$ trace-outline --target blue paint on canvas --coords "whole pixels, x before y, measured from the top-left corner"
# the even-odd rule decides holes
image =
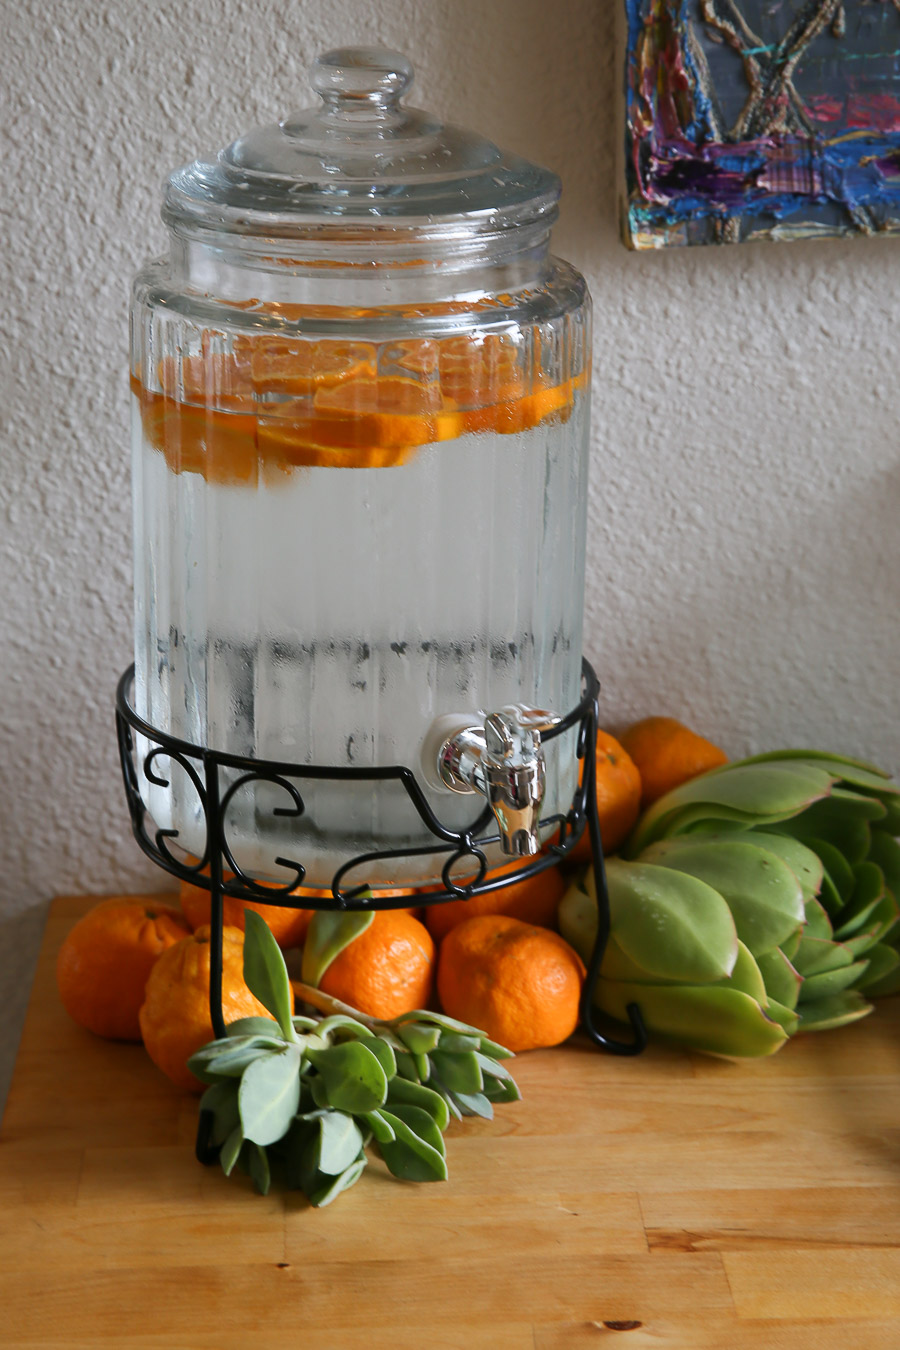
[[[627,0],[627,242],[636,247],[835,235],[900,233],[900,0]]]

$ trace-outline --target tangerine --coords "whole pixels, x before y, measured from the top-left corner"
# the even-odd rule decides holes
[[[425,922],[435,940],[440,941],[455,927],[468,919],[481,914],[506,914],[535,925],[549,928],[555,926],[557,906],[568,886],[558,866],[550,868],[492,892],[475,894],[471,898],[444,902],[426,907]],[[488,878],[494,878],[521,867],[520,861],[488,873]]]
[[[645,809],[666,793],[695,777],[728,763],[728,758],[723,750],[676,719],[652,715],[632,725],[621,736],[622,744],[638,768],[642,784],[641,806]]]
[[[187,1061],[192,1054],[215,1037],[209,1006],[210,958],[209,928],[201,928],[172,945],[157,961],[147,981],[145,999],[140,1011],[140,1027],[145,1047],[153,1061],[177,1086],[199,1092],[204,1087],[187,1068]],[[222,1007],[225,1024],[244,1017],[255,1016],[271,1017],[268,1011],[252,994],[243,978],[243,931],[227,926],[223,931]]]
[[[579,956],[558,933],[522,922],[508,915],[493,914],[471,918],[453,928],[441,945],[437,976],[438,993],[444,1012],[484,1031],[493,1040],[516,1052],[559,1044],[571,1035],[577,1024],[585,968]]]
[[[432,938],[424,924],[405,911],[377,910],[370,925],[334,958],[318,983],[322,991],[373,1017],[389,1019],[410,1011],[426,1007],[432,991],[435,948]]]
[[[602,729],[597,732],[596,755],[596,787],[598,816],[604,855],[613,853],[624,843],[636,823],[641,810],[642,790],[641,775],[627,750],[611,735]],[[589,832],[586,828],[581,839],[569,855],[572,861],[582,862],[591,860]]]
[[[159,955],[190,932],[179,910],[152,897],[114,897],[99,903],[78,921],[65,938],[58,955],[56,974],[60,997],[68,1013],[80,1025],[100,1036],[118,1040],[141,1041],[139,1014],[148,977]]]
[[[287,949],[301,945],[314,910],[278,906],[223,896],[223,924],[243,931],[245,927],[244,910],[253,909],[264,919],[281,947]],[[180,886],[180,903],[192,930],[211,924],[211,897],[209,891],[183,880]],[[325,892],[308,891],[309,896],[325,895]],[[295,891],[293,895],[299,897],[303,892]]]

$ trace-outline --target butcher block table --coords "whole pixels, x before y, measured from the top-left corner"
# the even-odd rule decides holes
[[[314,1211],[299,1193],[258,1196],[247,1181],[198,1164],[193,1156],[197,1100],[174,1089],[137,1046],[102,1042],[71,1023],[55,995],[54,962],[61,939],[95,899],[61,898],[52,905],[0,1140],[0,1347],[80,1350],[177,1347],[181,1350],[439,1348],[675,1350],[896,1350],[900,1345],[900,999],[887,999],[860,1025],[796,1039],[771,1060],[736,1065],[654,1046],[637,1060],[608,1057],[577,1037],[564,1048],[522,1055],[513,1064],[524,1100],[498,1109],[495,1120],[452,1124],[447,1138],[450,1182],[419,1185],[395,1181],[374,1158],[360,1182],[328,1208]]]

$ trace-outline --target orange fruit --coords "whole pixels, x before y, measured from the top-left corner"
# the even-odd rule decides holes
[[[281,947],[287,949],[301,944],[305,936],[313,911],[305,908],[301,909],[277,906],[225,896],[223,900],[223,924],[243,931],[245,927],[244,910],[253,909],[264,919]],[[181,907],[192,929],[196,929],[210,924],[211,910],[211,892],[182,880],[180,888]],[[325,893],[310,891],[309,896],[321,895]],[[293,893],[294,897],[300,898],[300,891]]]
[[[638,768],[622,744],[602,728],[597,734],[596,753],[596,783],[598,816],[604,855],[613,853],[624,843],[636,823],[641,810],[642,782]],[[569,856],[573,861],[584,862],[591,858],[589,833],[587,828]]]
[[[728,763],[728,756],[716,745],[673,718],[656,716],[646,718],[630,726],[622,735],[621,742],[638,768],[642,783],[642,808],[646,808],[670,790],[697,776]]]
[[[59,950],[56,973],[61,1002],[75,1022],[100,1036],[120,1040],[141,1041],[139,1011],[143,1002],[146,983],[158,956],[190,932],[178,910],[153,898],[117,897],[99,903],[74,925]]]
[[[152,1060],[177,1086],[198,1092],[204,1087],[187,1068],[187,1061],[192,1054],[215,1037],[209,1010],[209,981],[210,977],[209,928],[202,928],[171,946],[155,964],[146,985],[146,996],[140,1011],[140,1027],[145,1047]],[[271,1016],[253,995],[243,980],[243,932],[227,926],[223,931],[222,1008],[226,1024],[247,1016]]]
[[[557,906],[568,886],[558,866],[550,868],[507,887],[483,894],[477,894],[467,900],[454,900],[425,907],[425,922],[434,939],[439,942],[460,923],[481,914],[506,914],[537,926],[550,927],[555,926]],[[514,862],[506,867],[494,870],[487,875],[492,878],[522,866],[521,862]]]
[[[326,993],[373,1017],[389,1019],[409,1011],[426,1007],[432,991],[434,956],[434,943],[425,925],[405,911],[376,911],[372,923],[339,954],[329,966],[320,980],[319,987]]]
[[[580,994],[586,970],[579,956],[558,933],[521,922],[509,915],[481,915],[457,925],[443,941],[438,962],[437,985],[442,1007],[447,1014],[481,1029],[491,1038],[515,1052],[560,1044],[572,1034],[578,1022]]]

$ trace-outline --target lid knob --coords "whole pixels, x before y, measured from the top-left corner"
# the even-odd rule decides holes
[[[367,104],[369,111],[393,111],[414,80],[413,67],[406,57],[395,51],[373,47],[346,47],[329,51],[318,57],[312,68],[311,83],[330,111],[350,113],[361,110]]]

